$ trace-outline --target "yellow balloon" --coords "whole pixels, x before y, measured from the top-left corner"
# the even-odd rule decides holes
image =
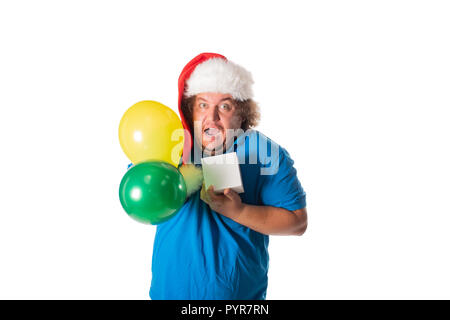
[[[158,102],[154,101],[141,101],[130,107],[124,114],[120,122],[119,129],[119,139],[122,149],[133,164],[151,160],[164,161],[178,167],[183,147],[184,139],[184,132],[181,121],[178,116],[173,110]]]

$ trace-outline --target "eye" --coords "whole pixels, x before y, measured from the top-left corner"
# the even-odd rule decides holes
[[[220,107],[220,109],[224,110],[228,110],[227,111],[231,109],[231,107],[227,104],[222,104],[218,107]]]
[[[202,110],[203,109],[207,107],[207,104],[205,103],[200,103],[199,106]]]

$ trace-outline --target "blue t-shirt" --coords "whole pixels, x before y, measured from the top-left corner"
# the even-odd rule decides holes
[[[150,292],[150,297],[155,300],[163,299],[186,300],[218,299],[223,300],[258,300],[265,299],[268,280],[267,276],[269,259],[268,252],[269,237],[240,224],[210,209],[208,205],[200,199],[200,190],[189,197],[183,206],[173,218],[157,226],[152,257],[152,278]],[[297,177],[297,172],[287,151],[257,131],[250,130],[237,138],[233,146],[227,152],[237,152],[244,189],[244,193],[239,194],[243,202],[247,204],[280,207],[292,211],[306,207],[304,191]]]

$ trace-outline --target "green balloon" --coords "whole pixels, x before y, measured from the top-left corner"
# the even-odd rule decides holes
[[[154,161],[138,163],[129,169],[123,177],[119,189],[119,195],[122,206],[129,216],[140,222],[148,224],[159,224],[168,220],[174,216],[184,203],[186,199],[186,186],[183,177],[178,170],[172,165],[165,162]]]

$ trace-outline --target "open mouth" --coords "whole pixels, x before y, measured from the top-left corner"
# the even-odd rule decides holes
[[[216,136],[220,134],[222,132],[217,128],[206,128],[204,131],[204,133],[208,136]]]

